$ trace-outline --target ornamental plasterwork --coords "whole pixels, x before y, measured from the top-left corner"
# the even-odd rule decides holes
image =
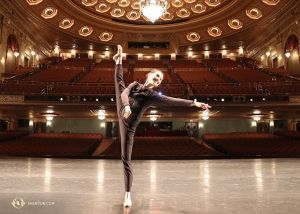
[[[41,3],[42,2],[44,1],[42,0],[26,0],[29,5],[36,5]]]
[[[262,11],[257,8],[252,8],[247,10],[246,9],[246,13],[249,18],[254,19],[258,19],[262,17]]]
[[[200,40],[200,36],[199,33],[195,32],[188,32],[186,36],[188,40],[192,42],[196,42]]]
[[[74,19],[67,18],[63,19],[59,24],[59,27],[63,29],[67,29],[73,26],[74,22]]]
[[[102,32],[99,37],[99,39],[102,41],[106,41],[104,42],[110,41],[113,37],[113,33],[112,32],[108,32],[104,31],[106,32]]]
[[[46,19],[48,19],[52,18],[57,15],[58,10],[56,8],[52,7],[48,7],[46,8],[42,11],[41,16]]]
[[[243,24],[239,19],[235,18],[234,19],[228,20],[228,23],[229,27],[236,30],[242,28],[243,26]]]
[[[79,34],[82,36],[88,36],[92,34],[93,30],[93,28],[88,26],[84,26],[79,29]]]
[[[209,35],[215,37],[221,36],[222,32],[222,31],[219,27],[213,26],[214,27],[209,27],[208,30]]]
[[[268,5],[276,5],[281,1],[279,0],[263,0],[261,1]]]

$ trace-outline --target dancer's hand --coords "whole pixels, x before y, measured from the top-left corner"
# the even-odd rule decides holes
[[[212,107],[207,104],[199,102],[198,103],[196,99],[194,100],[194,104],[196,107],[200,107],[208,111],[210,110],[208,109]]]
[[[128,118],[130,116],[131,112],[130,106],[125,106],[125,111],[123,116],[125,117],[123,118]]]

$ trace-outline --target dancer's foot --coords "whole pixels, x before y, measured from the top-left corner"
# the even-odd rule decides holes
[[[118,50],[117,54],[113,57],[113,60],[115,60],[116,64],[122,64],[122,49],[121,45],[119,45],[117,46]]]
[[[129,197],[125,197],[124,203],[124,207],[131,207],[132,205],[131,198]]]

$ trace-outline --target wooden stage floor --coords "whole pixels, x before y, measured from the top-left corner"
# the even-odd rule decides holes
[[[133,160],[134,174],[132,193],[132,208],[123,209],[124,190],[123,171],[120,160],[88,159],[33,158],[17,157],[0,157],[1,172],[0,177],[0,214],[81,214],[121,214],[125,213],[136,214],[204,214],[261,213],[265,214],[284,213],[292,214],[300,212],[300,168],[299,159],[227,159],[193,160]]]

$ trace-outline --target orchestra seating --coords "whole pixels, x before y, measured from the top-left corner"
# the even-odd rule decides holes
[[[203,134],[202,137],[203,141],[216,150],[232,156],[255,157],[300,157],[300,142],[292,139],[285,138],[268,133],[262,133],[250,132],[248,133],[231,133],[209,134]]]
[[[199,63],[195,60],[170,60],[169,62],[172,67],[176,70],[176,69],[187,68],[205,68],[205,66],[201,63]]]
[[[174,137],[183,137],[187,135],[187,131],[181,130],[161,130],[160,127],[156,126],[152,127],[147,127],[144,129],[137,129],[135,133],[135,136],[138,137]]]
[[[270,94],[275,95],[299,95],[300,93],[300,86],[299,82],[298,84],[294,83],[296,84],[281,84],[275,85],[275,84],[263,86],[264,89],[268,91],[269,91]]]
[[[92,66],[95,61],[94,59],[86,59],[80,58],[82,59],[76,58],[69,58],[60,62],[55,65],[56,66],[63,67],[61,66],[70,67],[80,67],[87,68]]]
[[[115,64],[117,63],[113,60],[105,59],[103,61],[102,59],[99,63],[95,64],[94,68],[109,68],[113,70],[115,69]],[[129,64],[129,61],[127,60],[122,60],[122,66],[123,68],[127,68]]]
[[[183,158],[194,159],[192,158],[215,157],[224,157],[227,156],[219,152],[213,150],[209,148],[204,145],[201,145],[193,140],[187,137],[135,137],[132,155],[132,159],[140,159],[155,158],[159,159],[170,158],[174,158],[178,159]],[[100,154],[101,157],[114,158],[121,158],[121,147],[120,138],[117,138],[105,151]]]
[[[194,84],[196,85],[192,85],[193,91],[194,89],[194,94],[203,95],[257,95],[261,93],[248,85],[250,84],[238,84],[240,85],[232,84],[220,84],[219,86],[211,85],[204,86],[202,85],[198,85]]]
[[[53,133],[37,133],[9,141],[0,143],[0,155],[23,156],[50,156],[69,157],[86,156],[90,156],[100,144],[102,140],[103,136],[101,134],[91,133],[63,133],[59,134]]]
[[[114,85],[98,86],[93,86],[82,84],[77,84],[79,85],[74,84],[72,85],[59,85],[53,89],[50,93],[52,95],[100,95],[98,96],[110,95],[115,94],[115,89]]]
[[[220,59],[206,59],[202,61],[204,62],[210,66],[214,68],[226,68],[241,67],[241,64],[228,58],[224,58]]]
[[[23,68],[18,69],[12,72],[13,73],[21,75],[32,72],[38,68],[27,67],[23,67]]]
[[[279,68],[266,68],[265,70],[269,71],[269,72],[277,75],[278,76],[287,76],[293,74],[292,72]]]
[[[149,68],[149,70],[157,68],[157,69],[164,68],[165,68],[165,66],[163,62],[164,61],[158,60],[136,60],[134,66],[134,68]]]
[[[263,82],[274,81],[273,75],[268,74],[254,69],[248,68],[235,68],[233,69],[217,69],[217,71],[224,74],[237,82],[241,83],[248,82]],[[280,81],[278,80],[274,80],[276,81]]]
[[[273,133],[276,135],[281,136],[295,140],[299,141],[300,139],[300,131],[293,131],[287,130],[289,131],[277,131]]]
[[[36,73],[25,78],[24,80],[36,81],[51,82],[68,82],[79,76],[83,73],[83,70],[81,69],[69,69],[57,67],[55,68],[51,67],[51,68],[44,70],[42,70]]]
[[[11,140],[19,138],[25,136],[29,134],[28,131],[22,130],[11,130],[7,131],[0,131],[0,142],[10,141]]]
[[[225,80],[213,73],[205,68],[206,69],[200,70],[193,70],[189,71],[183,70],[175,69],[175,71],[184,82],[185,83],[219,83],[226,82]]]
[[[101,62],[96,64],[90,72],[89,72],[78,81],[76,82],[83,82],[87,83],[88,82],[92,83],[95,82],[110,83],[114,83],[114,77],[115,65],[115,61],[113,60],[102,60]],[[127,60],[123,60],[122,63],[123,72],[126,73],[128,65],[128,61]]]
[[[0,94],[26,94],[24,95],[33,94],[40,94],[44,88],[45,89],[47,86],[47,85],[43,83],[38,82],[36,83],[28,83],[20,81],[20,82],[17,83],[13,82],[0,83]]]
[[[177,97],[181,97],[187,93],[187,91],[184,85],[182,84],[162,84],[160,85],[154,89],[155,91],[159,92],[164,95],[168,96]]]
[[[114,69],[109,70],[105,70],[94,68],[93,70],[88,73],[78,81],[76,82],[94,83],[98,82],[101,83],[114,83]]]

